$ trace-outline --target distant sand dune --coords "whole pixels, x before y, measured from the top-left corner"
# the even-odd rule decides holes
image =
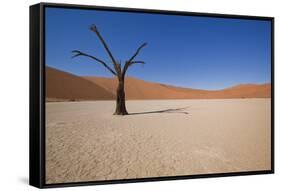
[[[198,89],[184,88],[167,85],[145,81],[130,77],[127,77],[125,84],[126,99],[209,99],[232,98],[267,98],[271,97],[271,84],[261,84],[259,85],[255,84],[251,84],[239,85],[229,88],[221,90],[215,91],[200,90]],[[92,77],[83,77],[86,79],[102,87],[108,91],[115,95],[115,93],[117,86],[117,80],[112,78]]]
[[[126,99],[138,100],[143,99],[212,99],[235,98],[267,98],[271,97],[271,84],[244,84],[221,90],[215,91],[211,91],[177,87],[158,83],[150,82],[130,77],[127,77],[125,84]],[[117,84],[117,79],[112,78],[94,77],[84,77],[78,76],[49,67],[46,67],[46,93],[47,101],[54,101],[73,100],[71,101],[80,100],[111,100],[115,99]]]

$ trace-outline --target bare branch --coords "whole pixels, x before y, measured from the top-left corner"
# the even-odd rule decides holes
[[[103,38],[99,32],[97,26],[93,24],[92,26],[91,24],[90,30],[94,32],[97,36],[103,45],[112,61],[112,62],[117,73],[119,72],[118,69],[117,63],[110,50],[108,46]]]
[[[109,70],[112,74],[117,76],[117,73],[112,69],[103,61],[100,59],[88,54],[82,52],[78,50],[74,50],[73,52],[72,50],[73,55],[72,58],[78,57],[79,56],[83,56],[88,57],[92,59],[93,59],[101,64]]]
[[[126,61],[124,66],[123,69],[122,73],[122,77],[124,77],[127,70],[130,66],[137,63],[144,64],[144,62],[142,61],[134,61],[135,58],[139,53],[142,48],[147,45],[147,43],[143,43],[136,51],[132,57],[127,61]]]
[[[143,64],[145,64],[145,62],[143,61],[132,61],[130,65],[138,63]]]
[[[144,66],[145,62],[143,61],[133,61],[129,63],[127,62],[126,62],[122,72],[122,77],[125,77],[126,72],[130,66],[132,66],[134,64],[143,64]]]
[[[117,63],[116,66],[117,73],[121,75],[122,71],[121,67],[121,63]]]
[[[138,54],[143,47],[147,45],[147,43],[143,43],[136,51],[132,57],[128,60],[128,63],[132,62],[134,59]]]

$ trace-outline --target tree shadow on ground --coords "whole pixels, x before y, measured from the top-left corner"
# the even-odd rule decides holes
[[[163,113],[174,113],[187,114],[185,115],[189,114],[189,113],[185,111],[184,110],[189,107],[185,107],[181,108],[177,108],[171,109],[160,110],[150,111],[140,112],[130,113],[127,115],[139,115],[148,114]]]

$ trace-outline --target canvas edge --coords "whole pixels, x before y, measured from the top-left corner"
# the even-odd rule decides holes
[[[40,83],[41,73],[41,43],[41,27],[42,23],[41,16],[41,4],[36,4],[29,7],[29,53],[30,51],[29,60],[30,65],[29,70],[29,125],[29,184],[36,187],[41,188],[43,187],[42,174],[42,137],[42,133],[41,122],[42,124],[41,115],[41,96],[40,89],[42,88]]]

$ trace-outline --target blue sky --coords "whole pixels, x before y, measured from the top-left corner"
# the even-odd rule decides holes
[[[46,8],[46,65],[81,76],[95,76],[112,77],[111,73],[102,66],[89,58],[80,57],[72,59],[71,51],[76,49],[93,55],[106,61],[110,60],[100,42],[94,33],[89,30],[90,24],[96,24],[100,32],[112,51],[116,59],[123,62],[128,59],[143,42],[149,43],[140,53],[136,59],[147,62],[144,66],[136,65],[129,68],[126,75],[145,80],[178,86],[202,89],[221,89],[243,83],[269,83],[271,76],[271,30],[270,21],[233,19],[187,16],[116,12],[89,10],[54,8]]]

